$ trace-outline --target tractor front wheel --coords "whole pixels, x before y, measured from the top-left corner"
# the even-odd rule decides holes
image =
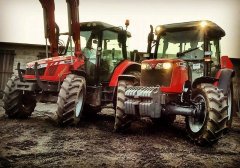
[[[59,94],[57,104],[58,104],[57,115],[57,120],[59,125],[64,126],[74,125],[75,126],[78,124],[82,115],[83,108],[85,100],[86,92],[86,85],[85,78],[83,77],[72,74],[69,74],[65,79],[63,83],[62,84]]]
[[[195,103],[199,103],[201,108],[199,108],[201,114],[197,117],[188,117],[186,118],[187,130],[190,137],[196,144],[201,145],[211,145],[217,142],[223,135],[223,134],[227,127],[228,114],[227,109],[227,99],[219,89],[211,84],[203,83],[201,84],[200,84],[193,90],[192,95],[192,99]]]
[[[128,117],[125,113],[125,107],[124,103],[125,101],[125,92],[128,87],[132,87],[134,84],[135,83],[129,80],[119,80],[118,84],[117,95],[117,99],[115,115],[115,120],[114,131],[117,132],[122,131],[127,128],[130,127],[131,123],[131,122]]]
[[[31,116],[32,112],[33,112],[36,105],[36,100],[32,93],[24,91],[18,90],[15,87],[18,81],[19,82],[20,81],[19,77],[15,76],[12,76],[9,81],[8,81],[4,90],[4,94],[3,101],[4,105],[5,113],[9,118],[26,118],[30,116]]]

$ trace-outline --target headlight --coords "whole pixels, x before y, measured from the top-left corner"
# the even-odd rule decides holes
[[[149,70],[153,68],[147,63],[142,63],[141,65],[141,69],[144,70]]]
[[[201,28],[204,28],[209,24],[205,21],[201,21],[200,24]]]
[[[172,64],[167,62],[168,63],[158,63],[155,67],[155,69],[170,69],[172,66]]]

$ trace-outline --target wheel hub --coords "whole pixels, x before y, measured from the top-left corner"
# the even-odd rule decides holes
[[[75,112],[76,117],[79,117],[81,113],[83,106],[82,108],[83,104],[83,93],[82,90],[79,94],[78,99],[76,103],[76,107]]]
[[[193,117],[189,117],[189,123],[190,129],[194,132],[199,132],[203,126],[205,121],[206,115],[206,103],[205,98],[201,95],[197,95],[194,99],[195,102],[198,102],[196,107],[197,111],[196,109],[196,115]]]

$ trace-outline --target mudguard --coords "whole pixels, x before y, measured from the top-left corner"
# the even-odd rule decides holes
[[[84,76],[82,77],[86,78],[86,72],[82,70],[71,70],[72,73],[79,76]]]
[[[121,75],[118,77],[118,81],[121,80],[126,80],[137,81],[138,80],[134,75],[130,75],[125,74]]]
[[[230,86],[232,81],[231,78],[234,77],[235,73],[236,72],[232,69],[228,69],[226,68],[224,69],[220,69],[217,74],[216,76],[216,80],[217,78],[218,80],[215,84],[215,86],[219,87],[218,88],[223,90],[224,95],[227,95],[228,89]]]
[[[116,87],[118,83],[118,77],[126,72],[131,71],[131,70],[134,71],[139,71],[140,73],[141,69],[141,65],[138,63],[127,60],[125,60],[119,64],[115,69],[111,77],[111,79],[109,83],[109,86],[114,87]]]
[[[204,77],[200,77],[194,80],[192,84],[192,88],[196,88],[198,84],[203,83],[210,83],[214,84],[212,83],[217,82],[217,79],[212,77],[202,76]]]

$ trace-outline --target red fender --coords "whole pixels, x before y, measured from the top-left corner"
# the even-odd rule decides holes
[[[133,65],[136,65],[140,67],[141,65],[138,63],[127,60],[125,60],[119,64],[115,69],[113,73],[110,81],[109,86],[114,87],[116,87],[118,83],[118,76],[123,74],[127,68]]]
[[[224,91],[224,94],[227,94],[228,90],[228,87],[229,89],[231,83],[231,79],[235,74],[234,70],[233,69],[233,65],[231,61],[228,56],[222,56],[221,59],[221,68],[217,73],[215,78],[219,80],[213,84]]]
[[[231,61],[228,56],[222,56],[220,61],[221,65],[221,69],[228,68],[229,69],[233,69],[234,66],[233,65]]]

